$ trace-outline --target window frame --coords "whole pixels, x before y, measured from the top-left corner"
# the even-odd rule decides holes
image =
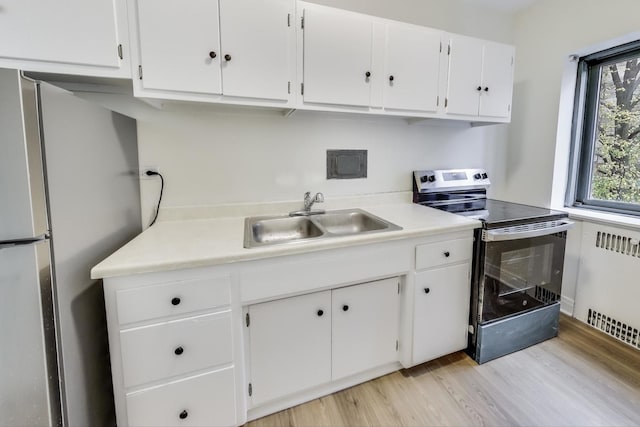
[[[577,75],[573,109],[569,173],[565,198],[565,206],[610,212],[627,215],[640,216],[640,202],[634,203],[611,201],[590,198],[590,194],[593,159],[596,143],[596,131],[600,84],[600,74],[598,70],[600,66],[608,64],[621,62],[630,57],[640,57],[640,40],[637,40],[583,56],[574,58],[577,62]]]

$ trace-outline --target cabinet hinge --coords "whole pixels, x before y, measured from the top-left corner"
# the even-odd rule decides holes
[[[448,45],[447,54],[450,55],[451,53],[451,46],[450,44]]]
[[[246,326],[249,327],[250,325],[250,317],[249,313],[246,313],[245,319],[246,321]]]
[[[288,81],[288,94],[292,93],[291,92],[291,83],[292,82]]]
[[[397,293],[400,294],[400,282],[398,282],[397,287]]]
[[[304,29],[304,15],[301,19],[301,29]]]
[[[400,350],[399,349],[399,342],[400,341],[396,340],[396,351]]]
[[[248,388],[248,395],[251,396],[252,396],[252,385],[253,384],[249,383]]]
[[[514,58],[512,55],[511,60],[511,64],[513,67],[514,62]]]
[[[143,78],[142,66],[140,64],[138,68],[139,75],[139,79],[142,80]]]
[[[291,25],[291,14],[287,14],[287,26],[290,27]]]
[[[439,106],[439,96],[437,96],[436,106]]]
[[[512,111],[511,110],[511,106],[509,103],[508,108],[508,112]]]
[[[439,48],[439,52],[442,52],[442,42],[440,42]]]
[[[301,95],[304,95],[304,83],[301,83]]]
[[[445,97],[444,107],[446,108],[448,105],[448,98]]]
[[[119,44],[117,47],[118,58],[119,57],[122,61],[123,57],[123,49],[122,44]]]

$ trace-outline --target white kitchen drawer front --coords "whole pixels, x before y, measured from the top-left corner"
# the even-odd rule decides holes
[[[472,251],[472,238],[467,239],[457,239],[426,244],[416,246],[416,270],[426,269],[432,267],[465,261],[471,259]]]
[[[120,324],[124,324],[210,309],[230,304],[230,276],[222,276],[221,277],[205,278],[167,283],[132,289],[119,290],[116,293],[118,320]]]
[[[127,395],[126,399],[128,424],[132,426],[225,426],[237,424],[236,413],[234,368],[231,367],[188,378]]]
[[[143,384],[148,382],[207,368],[231,362],[233,357],[232,342],[231,311],[221,313],[206,315],[171,321],[160,324],[120,331],[124,386],[129,387]]]

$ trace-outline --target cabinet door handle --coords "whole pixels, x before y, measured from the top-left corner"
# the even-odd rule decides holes
[[[477,91],[481,91],[482,89],[481,85],[480,87],[479,85],[477,88]]]
[[[209,57],[212,59],[216,58],[217,56],[216,52],[212,51],[209,52]]]
[[[171,303],[172,305],[176,306],[180,304],[181,302],[181,298],[177,297],[173,297],[175,298],[172,298]]]
[[[394,76],[392,75],[389,76],[389,81],[392,82],[394,81]]]
[[[446,258],[450,257],[450,253],[449,251],[445,251],[443,254]]]
[[[188,417],[188,413],[187,410],[183,410],[181,413],[180,411],[179,418],[184,420],[185,419]]]
[[[370,71],[366,71],[365,74],[366,79],[369,79],[371,77],[371,73]]]
[[[488,92],[489,90],[488,86],[487,88],[486,86],[484,89],[485,92]]]
[[[345,312],[349,310],[349,306],[345,304],[346,305],[343,305],[342,309],[344,310],[342,311],[346,311]]]
[[[424,292],[427,294],[430,293],[430,288],[424,288]]]
[[[232,58],[230,54],[225,54],[224,58],[226,61],[230,61]]]
[[[324,311],[320,309],[320,310],[317,311],[317,315],[320,317],[323,316],[324,312]]]
[[[177,355],[182,355],[184,351],[183,347],[181,346],[180,346],[178,347],[174,350],[174,353]]]

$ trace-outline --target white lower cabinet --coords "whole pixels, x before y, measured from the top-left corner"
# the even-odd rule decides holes
[[[250,363],[251,399],[254,406],[327,382],[331,381],[331,290],[249,306]]]
[[[208,367],[233,362],[232,350],[231,321],[230,310],[220,313],[170,321],[157,324],[124,330],[120,334],[124,382],[125,387],[130,387],[161,379],[204,369]],[[215,341],[209,337],[216,337]]]
[[[415,293],[414,298],[415,304],[413,362],[417,363],[433,359],[466,348],[470,298],[469,263],[458,264],[458,265],[443,267],[417,273],[415,277]]]
[[[249,371],[252,394],[251,402],[254,407],[279,398],[396,361],[399,320],[399,278],[388,279],[268,302],[249,306],[250,365]]]
[[[399,278],[390,279],[337,289],[332,291],[332,379],[335,380],[392,362],[397,360],[399,322]]]
[[[230,367],[179,380],[159,386],[128,394],[126,398],[128,425],[133,426],[227,426],[237,424],[236,413],[234,369]]]

